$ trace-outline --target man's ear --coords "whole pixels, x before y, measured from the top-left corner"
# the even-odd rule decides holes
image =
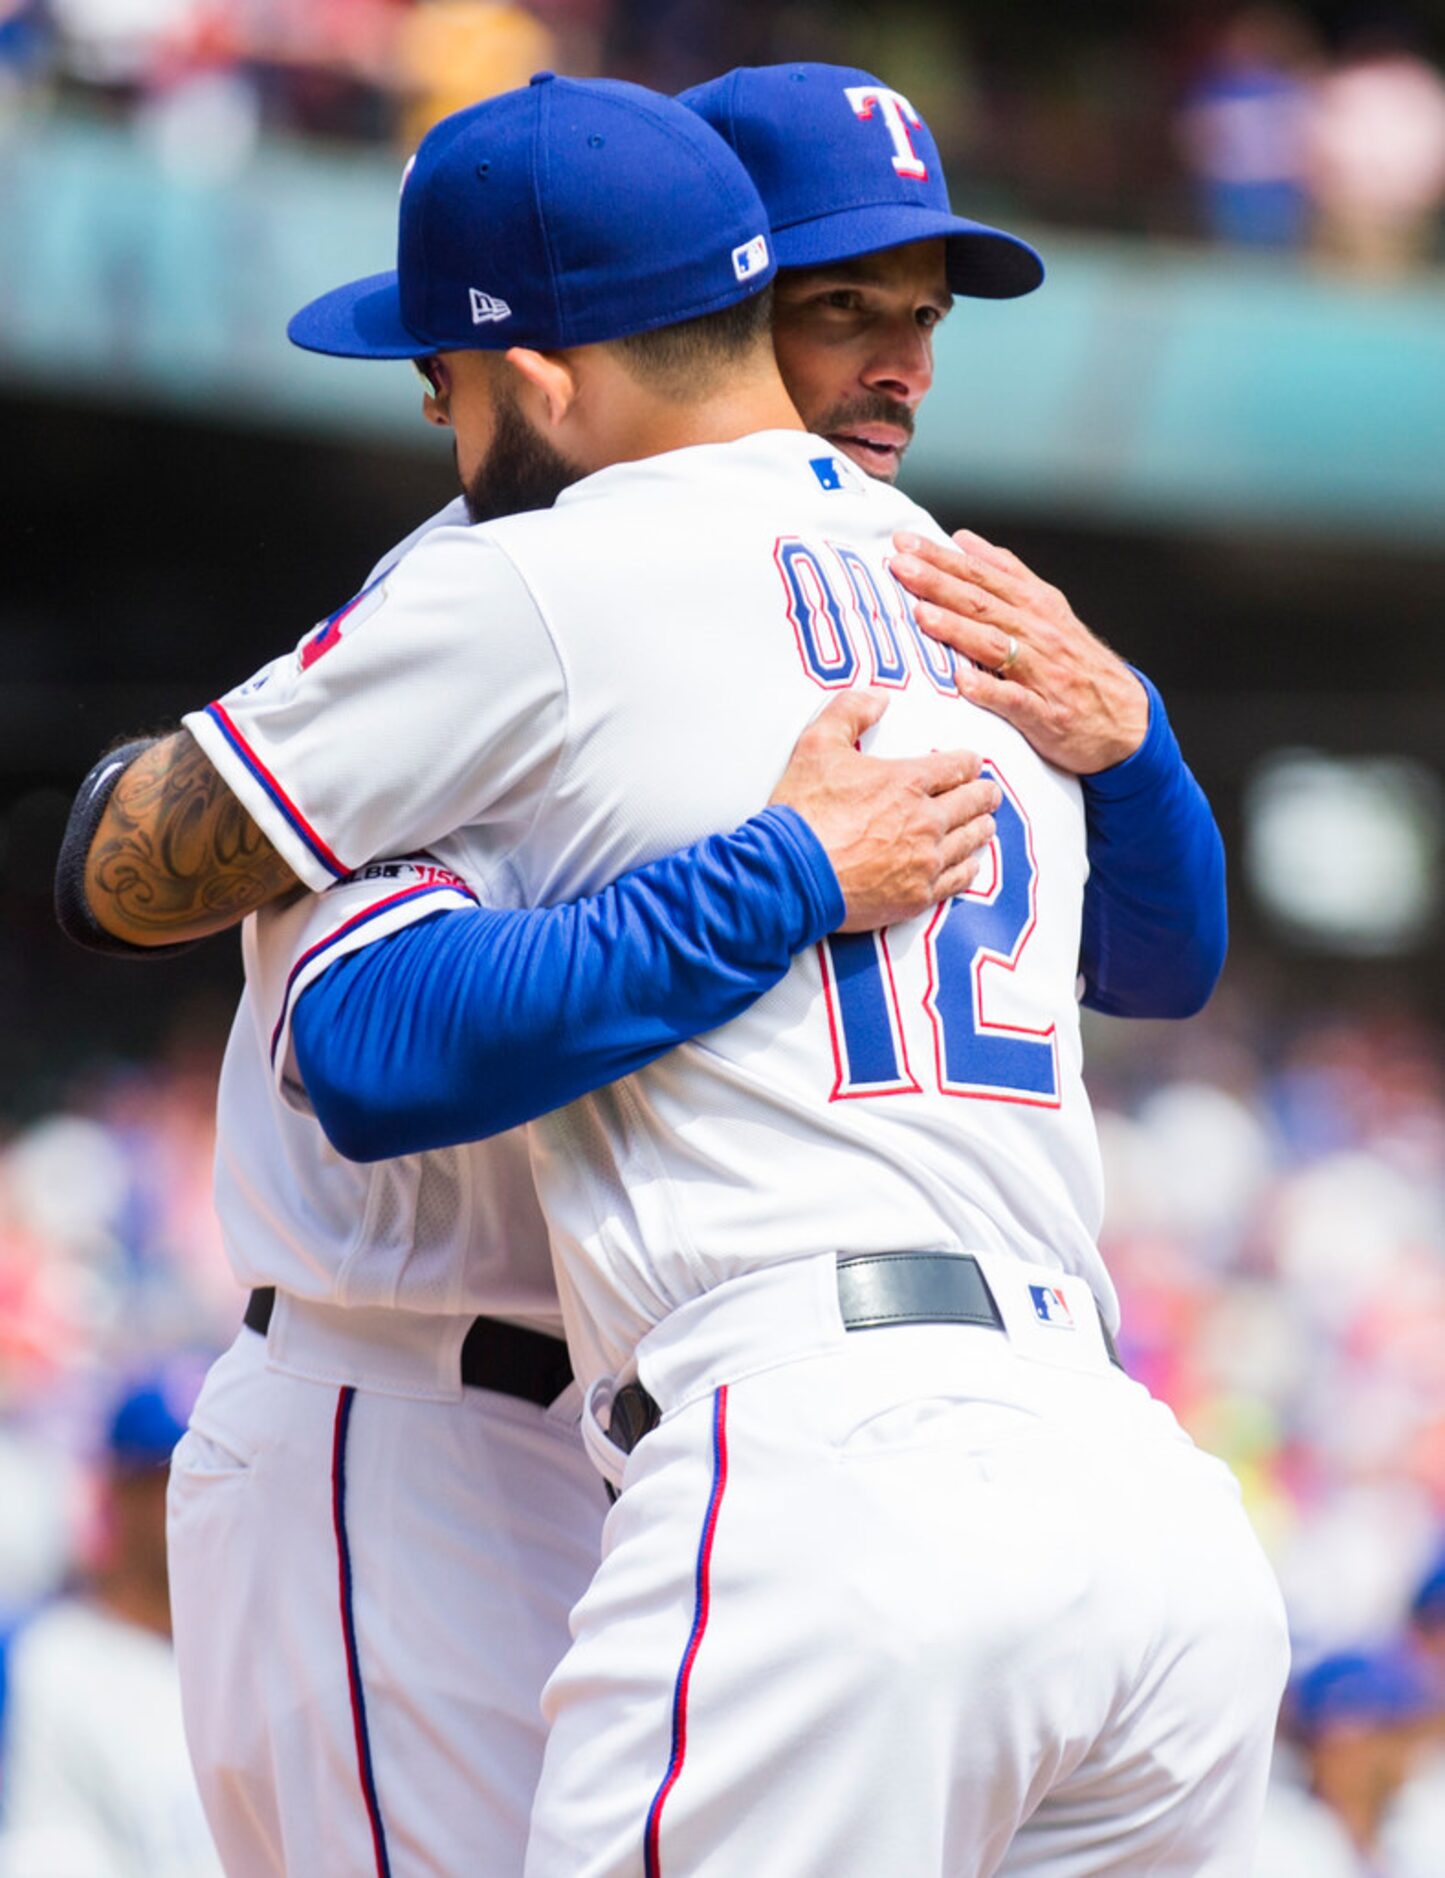
[[[521,378],[523,401],[533,407],[533,415],[554,428],[564,422],[577,398],[578,382],[568,353],[542,352],[516,346],[504,353],[505,360]]]

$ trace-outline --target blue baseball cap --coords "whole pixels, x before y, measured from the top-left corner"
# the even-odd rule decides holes
[[[1299,1735],[1309,1741],[1342,1726],[1384,1727],[1421,1719],[1437,1711],[1438,1699],[1422,1667],[1398,1649],[1388,1648],[1372,1652],[1341,1652],[1323,1658],[1297,1678],[1292,1689],[1291,1709]]]
[[[866,71],[817,62],[742,69],[680,94],[680,101],[704,118],[732,146],[755,182],[769,214],[779,267],[815,267],[930,238],[945,238],[948,285],[956,294],[986,298],[1015,298],[1040,286],[1045,272],[1038,254],[1020,238],[953,214],[936,144],[927,126],[906,98]]]
[[[703,316],[758,293],[776,272],[766,217],[757,189],[736,156],[706,123],[672,99],[622,81],[565,79],[541,72],[527,85],[442,119],[424,138],[402,181],[396,269],[335,288],[294,315],[287,334],[301,348],[346,357],[411,360],[442,350],[558,349],[610,340]]]
[[[186,1431],[186,1421],[198,1390],[199,1377],[195,1365],[178,1361],[134,1381],[113,1405],[107,1430],[106,1447],[114,1465],[126,1470],[143,1470],[169,1463],[172,1451]]]

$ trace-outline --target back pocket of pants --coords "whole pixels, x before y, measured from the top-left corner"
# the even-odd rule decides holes
[[[182,1437],[172,1455],[172,1473],[200,1479],[212,1478],[245,1477],[252,1466],[249,1458],[211,1435],[190,1427]]]

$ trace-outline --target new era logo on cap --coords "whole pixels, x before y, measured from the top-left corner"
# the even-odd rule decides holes
[[[473,287],[469,290],[472,324],[477,325],[502,321],[510,317],[512,309],[506,301]]]
[[[1061,1329],[1075,1330],[1076,1326],[1072,1313],[1061,1289],[1053,1286],[1030,1284],[1028,1288],[1036,1316],[1042,1322]]]
[[[759,234],[746,243],[735,248],[732,252],[732,262],[735,275],[739,281],[745,281],[767,268],[769,256],[766,236]]]

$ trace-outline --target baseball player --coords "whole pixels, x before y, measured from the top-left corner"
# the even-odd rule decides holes
[[[309,668],[287,661],[189,723],[208,754],[307,885],[381,846],[418,847],[491,900],[550,907],[737,815],[826,691],[881,678],[897,688],[878,747],[927,750],[964,722],[984,740],[1000,797],[989,871],[935,916],[808,952],[740,1018],[534,1125],[531,1160],[552,1233],[573,1357],[589,1390],[591,1452],[623,1492],[547,1704],[553,1726],[528,1856],[528,1872],[1241,1870],[1258,1814],[1285,1657],[1280,1601],[1226,1470],[1196,1450],[1112,1359],[1113,1292],[1097,1254],[1098,1164],[1081,1081],[1075,991],[1086,870],[1083,790],[1000,716],[984,716],[913,623],[886,566],[895,532],[941,540],[932,520],[796,427],[762,331],[738,321],[631,344],[629,323],[658,317],[655,295],[751,272],[755,237],[728,215],[651,217],[657,188],[675,197],[685,137],[635,137],[551,83],[496,100],[428,140],[404,193],[400,276],[343,287],[300,318],[316,348],[382,357],[418,353],[480,267],[511,324],[503,370],[479,346],[440,346],[463,477],[485,490],[488,450],[504,435],[569,486],[549,512],[431,534],[393,571],[369,616]],[[450,914],[363,939],[345,966],[351,1025],[313,1025],[330,971],[278,1017],[274,1055],[352,1151],[382,1154],[482,1133],[494,1099],[471,1075],[471,1042],[493,1011],[455,994],[467,942]],[[384,675],[420,659],[432,682],[379,748],[361,730]],[[454,218],[485,148],[491,212],[485,253]],[[608,189],[562,158],[584,136],[618,168]]]
[[[1137,889],[1141,871],[1139,853],[1133,853],[1114,835],[1103,846],[1104,861],[1118,865],[1122,855],[1126,874],[1132,870],[1134,893],[1121,899],[1122,915],[1106,928],[1110,943],[1099,948],[1095,961],[1090,967],[1090,990],[1097,1003],[1116,996],[1119,1008],[1128,1008],[1129,998],[1171,996],[1177,1001],[1181,998],[1197,1000],[1202,993],[1186,986],[1192,973],[1197,988],[1199,968],[1183,958],[1176,947],[1161,943],[1157,917],[1152,931],[1146,926],[1136,937],[1144,947],[1143,959],[1148,960],[1148,948],[1152,946],[1155,957],[1167,959],[1175,972],[1174,986],[1162,994],[1148,970],[1131,957],[1125,940],[1133,936],[1128,931],[1128,910],[1140,904]],[[333,890],[319,910],[319,925],[313,928],[305,920],[293,921],[279,929],[277,937],[283,942],[293,933],[300,931],[302,942],[297,943],[294,958],[286,953],[286,944],[248,946],[248,957],[258,952],[274,960],[278,953],[286,956],[281,978],[285,979],[291,966],[312,948],[312,941],[329,939],[336,927],[348,925],[352,914],[368,911],[373,899],[404,899],[415,893],[415,905],[437,908],[447,905],[459,906],[467,903],[459,897],[448,898],[448,890],[440,871],[424,863],[395,863],[370,870],[369,877]],[[918,375],[917,341],[912,331],[916,309],[909,307],[902,318],[880,319],[872,306],[854,322],[850,342],[856,347],[861,336],[865,341],[863,356],[854,363],[859,385],[852,396],[876,394],[879,385],[892,384],[898,374],[904,394],[915,399],[926,389],[927,377]],[[497,1204],[487,1209],[488,1222],[493,1226],[497,1243],[493,1248],[493,1264],[510,1235],[513,1249],[524,1263],[531,1217],[525,1199],[515,1192],[516,1182],[507,1183],[505,1163],[498,1183]],[[597,1051],[579,1065],[575,1063],[568,1065],[569,1073],[580,1074],[583,1080],[526,1090],[522,1108],[513,1110],[512,1119],[520,1119],[538,1105],[544,1107],[601,1079],[609,1065],[615,1070],[622,1065],[616,1054],[607,1054],[614,1040],[601,1035]],[[276,1131],[283,1139],[284,1146],[275,1161],[286,1169],[293,1183],[299,1176],[304,1190],[307,1183],[304,1157],[308,1144],[307,1131],[286,1111]],[[1130,786],[1136,792],[1147,792],[1158,783],[1158,753],[1171,747],[1166,726],[1156,714],[1150,734],[1151,752],[1141,752],[1141,759],[1147,755],[1150,761],[1122,767],[1138,771]],[[329,965],[335,967],[355,941],[347,937],[331,945],[317,945],[315,957],[303,961],[303,974],[290,989],[298,999],[301,991]],[[507,1059],[511,1041],[494,1021],[484,1041],[504,1070],[510,1071],[509,1094],[514,1103],[518,1098],[516,1061]],[[836,230],[836,210],[851,184],[849,177],[834,176],[835,199],[814,195],[813,206],[820,223],[831,219]],[[906,202],[894,202],[892,233],[906,236],[917,232],[918,204]],[[561,1025],[547,1039],[550,1057],[565,1057],[568,1049],[575,1047],[579,1040],[577,1029]],[[525,1687],[512,1706],[512,1712],[521,1718],[515,1732],[526,1747],[535,1744],[535,1730],[528,1721]],[[252,825],[244,834],[240,846],[241,858],[263,858],[269,850]],[[274,1184],[265,1196],[274,1216],[283,1216],[288,1203],[294,1206],[294,1196]],[[213,903],[225,898],[229,907],[229,890],[237,881],[214,876],[204,884]],[[856,244],[888,234],[888,226],[879,226],[876,215],[871,229],[848,229],[845,239]],[[518,1506],[536,1498],[535,1455],[527,1457],[535,1464],[528,1480],[516,1482]],[[929,321],[947,300],[947,288],[931,285],[926,296],[930,303],[922,310]],[[264,1273],[265,1259],[259,1261],[263,1269],[258,1273],[256,1258],[243,1253],[242,1268],[253,1276],[287,1274],[285,1262]],[[424,1708],[428,1681],[425,1659],[416,1659],[412,1668],[418,1687],[418,1704]],[[1184,898],[1196,897],[1207,907],[1210,899],[1208,867],[1204,869],[1205,880],[1198,888],[1194,879],[1189,879],[1190,892]],[[436,1735],[418,1731],[409,1742],[413,1755],[429,1752]],[[766,89],[755,89],[753,93],[753,117],[766,113],[769,105]],[[731,122],[757,136],[760,126],[735,110]],[[325,1210],[311,1204],[308,1209],[310,1217],[292,1237],[302,1239],[307,1224],[314,1233],[317,1215]],[[486,1506],[476,1508],[483,1518],[497,1524],[499,1516],[495,1495]],[[973,291],[981,283],[966,270],[954,284],[962,291]],[[341,1790],[355,1801],[357,1784],[354,1772],[348,1784],[345,1767],[341,1769]],[[518,1204],[509,1236],[507,1214],[501,1202],[510,1192]],[[212,774],[204,783],[214,799],[224,799],[228,793]],[[487,1616],[505,1628],[502,1605],[496,1599],[487,1609]],[[797,82],[783,74],[750,74],[742,76],[761,81],[776,78],[791,86]],[[495,1289],[495,1272],[491,1297],[493,1309],[506,1309],[507,1297]],[[804,165],[795,154],[793,161],[795,176],[816,173],[813,166]],[[787,173],[775,164],[769,174],[780,185],[787,182]],[[934,182],[930,194],[942,192],[936,165],[936,153],[932,153]],[[355,1198],[354,1192],[347,1189],[342,1181],[331,1197]],[[209,1677],[210,1686],[218,1690],[227,1686],[225,1676]],[[1205,991],[1217,967],[1217,956],[1212,965],[1205,965]],[[830,308],[822,316],[836,329],[838,309]],[[1108,869],[1106,864],[1096,868],[1095,883],[1107,880]],[[257,1340],[252,1334],[242,1339],[242,1349],[254,1350]],[[317,636],[334,643],[339,634],[328,628]],[[658,1033],[663,1042],[682,1032],[666,1028]],[[844,292],[856,298],[856,282],[845,289],[831,288],[830,293]],[[480,1391],[470,1399],[474,1404],[486,1404],[487,1391]],[[380,930],[382,922],[395,916],[384,912],[378,915],[373,930]],[[409,1490],[422,1497],[422,1483],[407,1482]],[[793,277],[800,287],[807,284],[811,276],[802,273]],[[283,866],[275,869],[289,885],[293,877]],[[876,283],[868,287],[865,298],[877,300]],[[798,303],[801,308],[811,308],[811,300],[800,293]],[[230,799],[238,825],[247,820]],[[401,1243],[394,1238],[387,1249],[396,1256]],[[345,970],[332,972],[331,983],[340,983]],[[1203,822],[1217,846],[1206,809]],[[526,1412],[520,1400],[507,1405],[519,1413]],[[813,74],[826,76],[828,68],[804,68]],[[837,331],[832,332],[831,351],[838,352]],[[579,1553],[587,1550],[585,1544],[571,1553],[574,1565]],[[512,1543],[522,1545],[523,1535],[512,1533]],[[680,901],[680,911],[683,917],[693,910]],[[1185,926],[1195,930],[1202,922],[1185,920]],[[283,993],[279,985],[273,1005],[279,1006]],[[524,1666],[518,1680],[525,1686],[528,1670]],[[179,895],[190,883],[173,883]],[[936,222],[940,213],[936,202],[931,207]],[[867,74],[852,74],[860,83],[867,80]],[[780,353],[786,352],[781,340],[782,324],[779,320]],[[485,1171],[478,1175],[478,1186],[485,1185]],[[949,223],[945,200],[941,215]],[[361,1204],[365,1204],[365,1183],[361,1188]],[[585,938],[587,930],[579,924],[577,931]],[[326,1552],[324,1543],[316,1548],[318,1555]],[[544,1454],[550,1452],[545,1443],[537,1452]],[[1182,993],[1179,987],[1181,976],[1187,983]],[[329,1181],[334,1170],[327,1169],[324,1180]],[[535,1668],[531,1670],[534,1687],[538,1676]],[[594,1010],[590,1020],[594,1025],[599,1021]],[[848,438],[840,439],[841,448],[847,448]],[[855,151],[851,160],[856,167],[859,159]],[[1115,984],[1107,983],[1112,968]],[[817,318],[817,313],[809,311],[805,318]],[[863,333],[864,326],[872,327],[871,335]],[[1176,869],[1189,878],[1190,868],[1180,870]],[[785,140],[777,139],[780,147],[787,148]],[[840,160],[848,154],[844,149],[838,153]],[[800,326],[798,334],[800,344],[804,328]],[[215,1706],[222,1710],[227,1706],[218,1701]],[[870,470],[877,474],[877,466],[870,463]],[[473,1632],[478,1628],[473,1611]],[[537,1014],[533,1008],[530,1015],[535,1022]],[[798,223],[795,234],[806,225]],[[926,131],[921,133],[921,140],[926,140]],[[474,1429],[480,1419],[474,1416]],[[553,1653],[560,1647],[560,1636]],[[587,1034],[585,1021],[582,1034]],[[339,1210],[344,1218],[344,1205]]]
[[[275,1033],[316,973],[339,968],[364,933],[475,904],[472,890],[449,870],[425,856],[363,868],[331,892],[270,913],[245,934],[248,989],[223,1070],[217,1197],[233,1262],[253,1294],[247,1328],[212,1374],[172,1470],[171,1537],[176,1630],[191,1741],[212,1826],[230,1871],[465,1869],[481,1853],[490,1871],[516,1873],[541,1751],[540,1688],[566,1646],[566,1616],[596,1567],[604,1494],[579,1445],[546,1242],[521,1138],[357,1169],[333,1154],[298,1098]],[[514,1051],[507,1086],[536,1102],[534,1080],[585,1069],[588,1085],[629,1068],[650,1012],[655,1053],[690,1029],[710,1029],[780,976],[792,954],[849,916],[869,927],[945,896],[972,876],[967,855],[991,834],[992,782],[928,794],[977,768],[948,756],[890,768],[851,751],[879,707],[852,697],[804,739],[771,811],[548,921],[522,920],[525,955],[511,954],[521,993],[493,1000],[536,1061]],[[707,126],[671,107],[741,199],[753,240],[764,219],[755,197]],[[279,664],[319,672],[367,621],[363,606]],[[398,703],[395,685],[376,688],[381,738]],[[728,266],[727,293],[754,296],[757,284]]]

